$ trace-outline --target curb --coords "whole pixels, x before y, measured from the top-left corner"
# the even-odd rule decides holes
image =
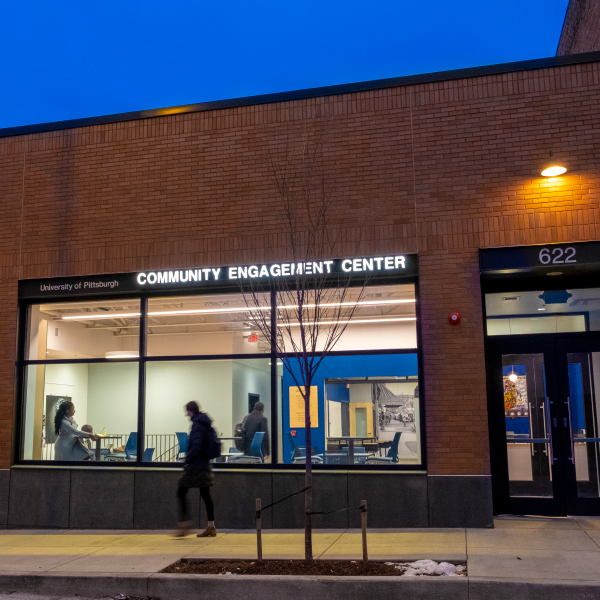
[[[536,600],[597,600],[600,596],[600,582],[499,579],[475,577],[438,578],[434,577],[412,578],[378,577],[263,576],[223,575],[135,574],[109,573],[84,575],[78,572],[40,573],[23,572],[0,575],[0,593],[24,593],[55,596],[66,595],[94,598],[119,594],[155,597],[164,600],[192,600],[201,596],[203,600],[221,600],[225,597],[242,597],[246,600],[263,600],[270,597],[292,597],[301,593],[303,600],[321,600],[325,597],[329,600],[374,600],[396,600],[401,597],[417,600]]]

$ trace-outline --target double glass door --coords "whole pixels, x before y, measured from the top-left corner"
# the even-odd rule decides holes
[[[488,385],[490,396],[490,414],[495,513],[554,515],[599,515],[600,508],[600,335],[588,334],[582,335],[543,335],[488,339]]]

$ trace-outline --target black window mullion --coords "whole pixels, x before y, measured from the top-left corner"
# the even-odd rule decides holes
[[[146,325],[147,307],[148,303],[146,297],[140,299],[139,348],[139,369],[138,392],[138,420],[137,429],[138,433],[137,446],[137,457],[136,462],[140,463],[143,462],[145,447],[145,381],[146,383],[145,371],[146,361],[145,363],[146,349],[147,329]]]
[[[278,417],[278,391],[277,358],[275,350],[277,320],[276,315],[277,302],[276,293],[273,289],[271,292],[271,357],[271,464],[278,464],[278,446],[280,442],[278,435],[279,428]]]

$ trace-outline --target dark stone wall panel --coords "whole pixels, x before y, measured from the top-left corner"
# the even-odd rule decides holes
[[[491,476],[428,476],[429,519],[431,527],[493,527],[493,507],[491,481]]]
[[[349,511],[349,526],[354,529],[361,526],[360,512],[358,508],[362,499],[367,500],[368,518],[368,527],[373,528],[395,528],[428,527],[427,496],[427,477],[423,474],[412,475],[387,472],[380,473],[348,473],[348,486],[349,506],[357,509]]]
[[[15,469],[11,470],[10,484],[8,522],[9,527],[21,527],[25,528],[42,527],[69,528],[70,493],[71,471],[67,469],[27,469]]]
[[[94,470],[72,470],[71,476],[70,512],[69,527],[79,529],[132,529],[134,525],[134,471],[120,469],[116,470],[96,469]]]

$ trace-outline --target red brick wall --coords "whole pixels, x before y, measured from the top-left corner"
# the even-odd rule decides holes
[[[570,0],[567,10],[557,50],[557,56],[589,52],[600,50],[600,0]]]
[[[286,255],[280,208],[267,168],[269,152],[301,134],[316,112],[331,120],[324,153],[329,180],[335,190],[334,225],[342,230],[343,252],[353,252],[361,227],[361,254],[419,251],[429,473],[437,474],[489,474],[482,312],[477,264],[478,247],[599,239],[600,227],[600,168],[599,65],[594,63],[256,106],[186,114],[0,139],[0,378],[0,467],[9,465],[13,424],[16,299],[16,277],[36,277],[282,260]],[[563,157],[570,169],[566,176],[551,183],[537,175],[550,150]],[[458,327],[448,325],[448,312],[459,311],[463,319]]]

